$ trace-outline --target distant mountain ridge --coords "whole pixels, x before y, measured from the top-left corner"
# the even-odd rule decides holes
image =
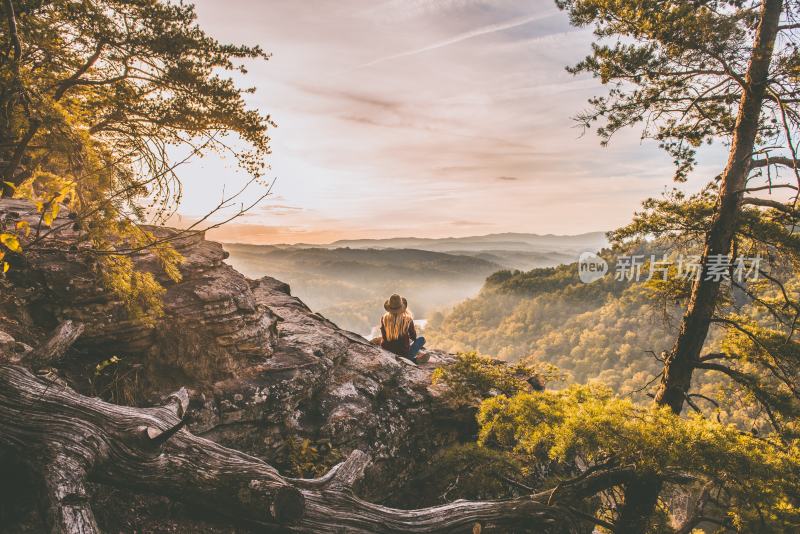
[[[478,245],[485,250],[487,243],[503,244],[503,247],[495,247],[505,250],[509,247],[554,246],[561,246],[568,244],[575,246],[593,246],[599,244],[602,248],[607,242],[605,232],[592,232],[574,235],[567,235],[520,233],[507,232],[477,236],[472,236],[457,238],[417,238],[413,237],[399,238],[344,240],[335,241],[329,246],[340,247],[363,248],[416,248],[428,251],[430,246],[437,249],[447,248],[451,250],[469,249],[469,245]]]
[[[474,257],[501,265],[505,268],[523,270],[542,267],[550,267],[564,263],[573,263],[583,251],[598,251],[609,244],[604,232],[591,232],[577,235],[565,235],[517,233],[505,233],[466,237],[433,239],[425,238],[406,238],[343,240],[334,242],[331,246],[359,249],[372,249],[379,250],[397,248],[415,249]]]
[[[363,239],[344,239],[325,244],[310,244],[306,243],[259,245],[253,246],[272,246],[285,249],[290,248],[310,249],[315,248],[329,249],[334,248],[365,248],[380,249],[391,248],[448,251],[469,250],[473,247],[478,247],[482,250],[493,248],[500,250],[529,249],[534,246],[539,249],[546,246],[553,247],[553,251],[561,250],[566,245],[573,247],[593,247],[602,248],[607,245],[606,232],[596,231],[571,235],[521,233],[510,232],[461,237],[431,238],[406,237]],[[243,245],[238,243],[230,244]]]
[[[364,249],[341,247],[329,249],[323,248],[284,248],[280,246],[225,244],[225,248],[233,255],[235,262],[246,263],[242,267],[245,272],[262,269],[257,262],[265,261],[274,268],[294,267],[299,271],[321,273],[344,276],[350,278],[372,273],[379,268],[385,275],[402,277],[410,275],[448,276],[457,276],[490,273],[503,269],[504,265],[490,259],[475,256],[408,248]]]
[[[257,278],[268,274],[290,283],[294,291],[315,309],[344,328],[367,335],[383,313],[382,301],[395,291],[406,296],[417,319],[424,319],[434,310],[447,308],[477,294],[489,275],[507,269],[526,270],[575,262],[582,251],[601,249],[608,244],[602,231],[574,236],[565,236],[510,233],[445,239],[408,238],[341,240],[325,245],[264,245],[224,244],[230,254],[229,263],[248,276]]]
[[[230,243],[228,247],[236,247],[238,251],[275,249],[284,250],[325,250],[348,249],[380,251],[385,250],[413,250],[443,253],[475,258],[496,264],[502,268],[524,270],[575,262],[583,251],[598,251],[609,245],[605,232],[598,231],[574,235],[535,234],[529,233],[501,233],[478,236],[439,238],[425,238],[405,237],[397,238],[340,240],[327,244],[303,244],[249,245]]]

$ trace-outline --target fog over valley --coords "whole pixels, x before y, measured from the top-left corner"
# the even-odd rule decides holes
[[[227,262],[249,277],[273,276],[290,284],[293,294],[301,298],[312,308],[342,327],[369,337],[383,312],[383,301],[394,292],[400,293],[408,299],[410,309],[418,320],[425,320],[432,312],[448,308],[478,293],[487,276],[502,270],[526,270],[574,262],[581,252],[599,250],[607,244],[604,232],[594,232],[573,236],[564,236],[511,233],[461,238],[428,239],[406,238],[337,241],[328,245],[258,245],[224,244],[230,256]]]

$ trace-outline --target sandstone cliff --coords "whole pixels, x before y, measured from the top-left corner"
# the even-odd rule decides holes
[[[100,363],[115,355],[129,372],[114,377],[116,391],[128,389],[129,395],[116,398],[147,406],[183,386],[190,390],[188,425],[191,432],[262,458],[292,475],[304,475],[308,465],[332,466],[354,449],[366,450],[374,459],[360,492],[370,500],[381,500],[399,491],[420,461],[437,449],[474,435],[474,413],[471,407],[451,407],[440,399],[441,392],[431,385],[431,370],[452,357],[435,352],[430,363],[420,367],[380,349],[358,335],[343,330],[310,309],[290,294],[289,286],[271,278],[249,280],[223,262],[227,256],[220,244],[206,241],[202,234],[159,228],[153,230],[160,236],[175,237],[174,245],[186,259],[181,266],[182,280],[176,284],[163,275],[153,257],[146,253],[136,256],[137,268],[154,272],[167,289],[164,299],[164,316],[153,325],[128,318],[123,304],[98,283],[92,251],[86,246],[30,248],[12,267],[0,298],[0,358],[17,359],[60,321],[73,320],[85,324],[86,329],[64,365],[53,371],[78,391],[92,395],[109,395],[108,387],[100,392],[91,376]],[[0,201],[0,219],[36,221],[36,211],[25,202],[5,200]],[[80,243],[80,235],[65,212],[52,225],[59,229],[53,239]],[[97,499],[114,499],[103,493]]]

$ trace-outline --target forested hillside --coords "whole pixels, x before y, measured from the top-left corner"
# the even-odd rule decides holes
[[[429,322],[426,335],[432,345],[450,351],[477,351],[513,362],[543,362],[555,364],[566,374],[568,381],[580,383],[597,379],[623,394],[640,388],[658,372],[661,364],[653,355],[669,349],[674,339],[675,327],[681,310],[675,305],[663,306],[644,283],[631,283],[615,280],[613,273],[592,284],[584,284],[578,278],[577,263],[552,268],[537,269],[527,272],[500,271],[490,276],[479,295],[460,304],[446,314],[436,313]]]
[[[241,79],[270,56],[258,45],[225,44],[203,31],[192,3],[160,0],[6,0],[0,3],[0,389],[0,531],[81,534],[136,532],[423,534],[465,532],[560,534],[795,534],[800,524],[800,188],[800,3],[781,0],[555,0],[569,23],[594,38],[585,58],[566,70],[603,84],[575,119],[607,145],[618,131],[634,126],[642,142],[656,142],[674,164],[674,187],[645,200],[626,225],[607,234],[610,248],[595,256],[596,233],[577,236],[579,263],[545,268],[559,251],[536,249],[564,238],[515,233],[443,241],[447,250],[338,250],[255,253],[266,274],[279,272],[281,254],[295,255],[310,283],[347,280],[330,291],[358,288],[376,309],[391,290],[405,292],[412,304],[448,285],[491,275],[478,296],[431,320],[428,346],[413,354],[405,343],[414,335],[404,306],[390,307],[383,335],[396,354],[343,329],[311,309],[275,278],[248,279],[224,261],[229,255],[203,233],[249,214],[272,193],[270,131],[277,125]],[[342,228],[391,219],[385,235],[432,227],[393,179],[395,165],[386,159],[368,189],[352,189],[344,172],[324,172],[334,182],[317,197],[342,212],[315,220],[326,227],[347,215],[356,194],[373,205],[375,218],[353,217]],[[526,209],[551,201],[553,210],[595,208],[580,188],[551,196],[544,176],[513,177],[492,165],[488,179],[459,181],[457,190],[432,189],[437,210],[466,188],[486,207],[489,181],[536,183],[527,196],[506,193]],[[226,193],[224,176],[201,189],[212,202],[181,229],[163,227],[184,211],[183,163],[212,154],[231,158],[244,179]],[[429,94],[397,104],[371,95],[353,78],[347,97],[401,118],[419,112],[436,161],[391,141],[391,151],[441,169],[433,124],[446,116],[415,109]],[[475,113],[483,102],[506,97],[489,83],[464,102],[454,94],[433,103],[469,117],[469,135],[457,138],[484,166],[494,126]],[[338,71],[351,73],[439,49],[550,18],[527,15],[504,23],[493,22],[434,44]],[[575,148],[568,156],[591,169],[572,178],[613,195],[637,185],[593,175],[589,156]],[[502,143],[506,157],[548,147],[527,134]],[[318,43],[291,27],[294,60]],[[342,131],[335,134],[353,145],[355,163],[376,147]],[[726,151],[726,164],[698,165],[708,144]],[[647,177],[647,162],[631,152],[629,172]],[[246,12],[287,25],[258,2]],[[524,272],[497,270],[508,260],[533,263]],[[488,57],[452,55],[467,70]],[[325,152],[294,168],[296,174],[328,159]],[[313,8],[307,9],[339,35],[350,35]],[[298,122],[305,139],[321,133],[308,122]],[[390,81],[395,71],[385,68],[369,82]],[[324,73],[299,62],[294,68],[325,79]],[[513,229],[482,219],[466,226]],[[468,351],[473,350],[521,363],[512,365]],[[424,70],[410,78],[424,90]],[[431,350],[432,346],[463,352],[459,356]],[[513,113],[550,126],[541,116]],[[461,213],[444,228],[462,227]],[[401,31],[425,29],[407,20]],[[438,68],[458,75],[451,60]],[[415,199],[426,192],[406,187]],[[356,235],[380,235],[363,227]]]

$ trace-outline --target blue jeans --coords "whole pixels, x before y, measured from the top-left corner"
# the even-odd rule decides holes
[[[425,337],[419,336],[414,340],[410,346],[408,358],[414,360],[419,351],[424,347],[425,343]]]

